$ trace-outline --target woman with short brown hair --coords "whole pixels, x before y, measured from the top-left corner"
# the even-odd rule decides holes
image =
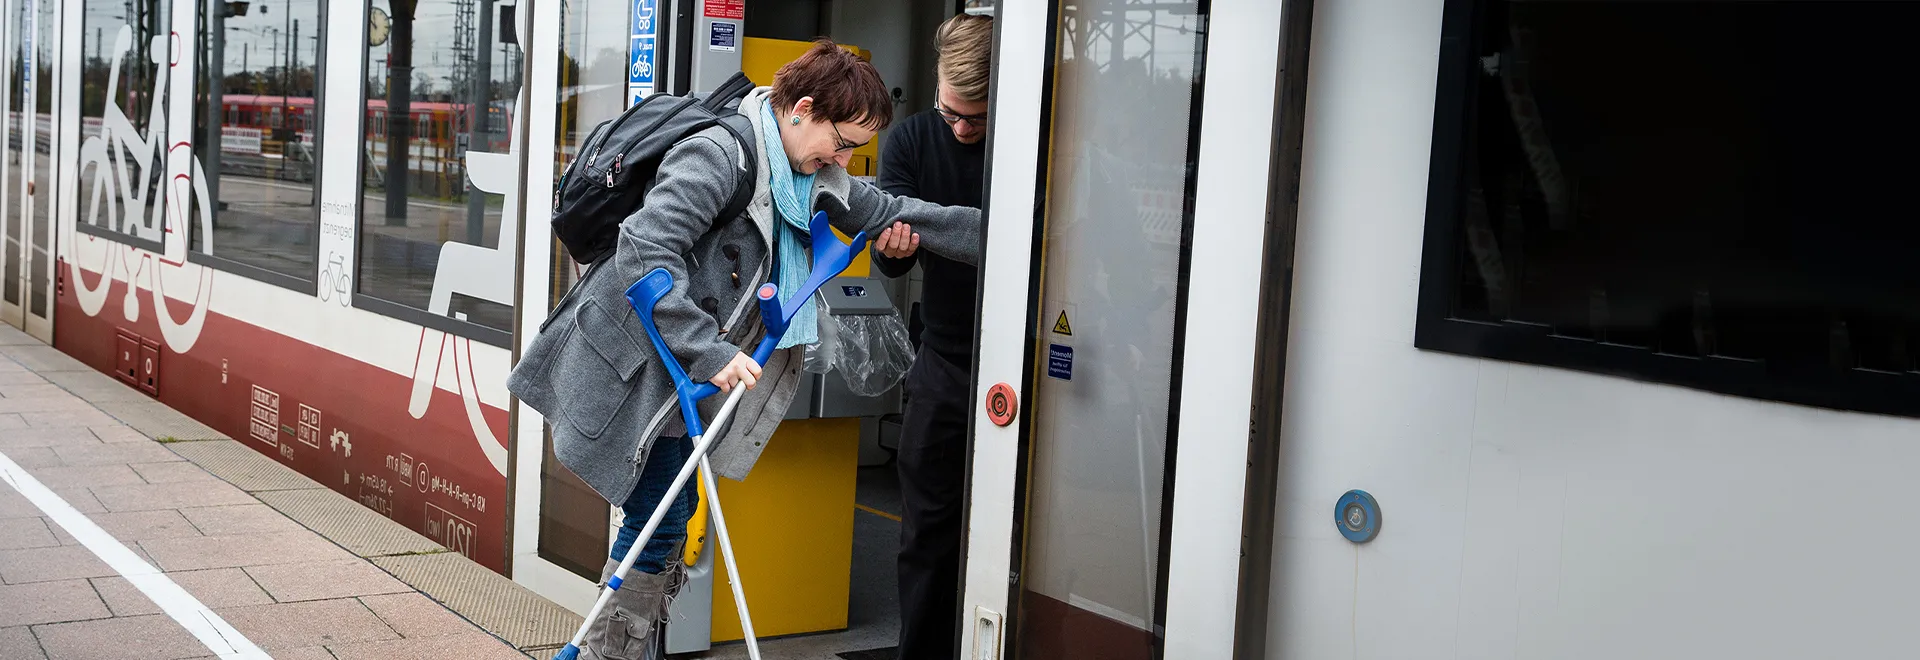
[[[911,223],[927,249],[973,264],[979,251],[978,209],[939,206],[887,194],[843,171],[853,152],[892,122],[892,99],[873,66],[825,39],[777,72],[773,85],[750,92],[738,107],[755,128],[743,143],[721,126],[679,141],[665,156],[643,206],[622,222],[615,253],[593,266],[553,313],[510,377],[509,390],[551,421],[555,457],[610,502],[621,503],[626,517],[601,576],[604,585],[693,451],[679,415],[674,389],[636,316],[623,296],[627,287],[657,267],[672,274],[676,288],[654,307],[655,325],[691,380],[710,382],[725,392],[736,386],[749,387],[724,433],[710,457],[716,475],[743,480],[792,402],[803,361],[796,348],[818,341],[817,313],[804,305],[764,368],[741,349],[759,340],[762,328],[750,295],[764,282],[776,282],[782,294],[800,290],[810,267],[808,221],[815,211],[824,211],[837,230],[874,236],[897,221]],[[679,550],[695,505],[695,489],[683,488],[599,621],[592,622],[580,657],[613,660],[659,657],[668,603],[685,579]],[[756,164],[750,203],[735,217],[722,217],[748,158]],[[712,397],[702,413],[711,417],[723,397]]]

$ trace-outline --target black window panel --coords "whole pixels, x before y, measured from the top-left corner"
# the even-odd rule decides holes
[[[225,0],[201,0],[196,3],[196,46],[191,53],[195,66],[193,125],[194,155],[204,174],[210,203],[213,244],[208,246],[197,222],[189,222],[190,248],[214,259],[195,258],[213,265],[241,264],[237,272],[306,290],[314,277],[317,253],[320,112],[325,65],[321,47],[325,37],[325,10],[320,0],[250,3],[246,12]],[[266,109],[272,122],[220,123],[213,98],[234,111]]]
[[[510,345],[513,317],[510,291],[476,291],[459,284],[478,280],[484,270],[468,259],[444,263],[441,255],[453,244],[499,251],[505,224],[516,217],[506,211],[503,191],[476,189],[467,169],[469,151],[507,155],[513,135],[513,104],[521,86],[523,54],[518,43],[506,42],[500,28],[501,8],[515,6],[504,0],[374,0],[367,9],[385,27],[366,45],[360,187],[362,194],[356,305],[501,346]],[[498,260],[500,268],[512,269],[511,258]],[[444,297],[435,301],[436,286]]]
[[[1910,416],[1920,414],[1920,273],[1901,254],[1920,237],[1905,185],[1919,178],[1920,128],[1902,102],[1920,55],[1904,44],[1910,26],[1920,17],[1920,2],[1712,2],[1448,0],[1441,53],[1417,344],[1424,348],[1609,373],[1767,399]]]

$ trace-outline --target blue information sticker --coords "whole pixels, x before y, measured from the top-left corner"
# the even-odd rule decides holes
[[[655,21],[656,0],[633,0],[630,13],[631,21],[630,35],[634,37],[652,37],[657,35],[657,29]]]
[[[655,45],[653,36],[632,37],[630,47],[629,85],[642,85],[651,87],[655,79],[655,68],[654,63]]]
[[[1049,348],[1047,372],[1049,376],[1057,379],[1070,381],[1072,377],[1073,361],[1073,347],[1051,343]]]
[[[737,24],[721,21],[716,21],[711,24],[709,39],[709,50],[720,52],[735,52],[737,48]]]
[[[630,33],[628,95],[629,105],[635,104],[654,90],[656,77],[656,39],[657,33],[656,0],[633,0],[630,9]]]

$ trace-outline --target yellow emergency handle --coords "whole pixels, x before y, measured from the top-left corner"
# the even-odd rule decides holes
[[[684,551],[684,561],[687,566],[692,566],[696,565],[704,543],[707,524],[707,494],[704,489],[704,479],[696,478],[695,483],[697,495],[696,509],[688,521],[686,529],[687,533]]]

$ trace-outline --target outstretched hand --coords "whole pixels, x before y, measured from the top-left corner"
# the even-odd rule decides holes
[[[906,223],[897,222],[892,226],[883,230],[874,243],[876,247],[884,257],[897,259],[911,256],[916,251],[919,243],[919,238]]]

